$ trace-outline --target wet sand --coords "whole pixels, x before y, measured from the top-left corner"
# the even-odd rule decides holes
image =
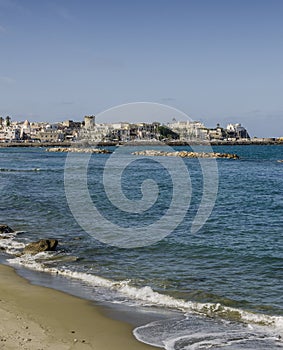
[[[132,334],[132,326],[124,322],[114,320],[105,316],[101,307],[95,306],[89,302],[49,288],[32,285],[23,278],[18,276],[12,268],[0,264],[0,345],[0,349],[11,350],[17,349],[36,350],[44,350],[48,349],[57,350],[77,349],[82,350],[86,349],[107,350],[147,350],[156,348],[138,342]]]

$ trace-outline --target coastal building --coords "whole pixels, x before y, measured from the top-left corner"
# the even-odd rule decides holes
[[[31,129],[30,122],[27,120],[26,119],[21,128],[20,138],[23,140],[32,138],[31,137]]]
[[[60,123],[59,123],[58,127],[60,127],[65,130],[68,129],[70,130],[77,129],[81,128],[82,124],[81,122],[76,122],[72,120],[65,120],[64,122]]]
[[[208,130],[203,123],[195,121],[173,121],[172,123],[168,123],[167,126],[170,129],[175,133],[179,135],[180,142],[181,141],[202,140],[207,140]]]
[[[84,119],[84,125],[86,129],[92,129],[95,125],[95,116],[91,115],[92,116],[85,116]]]
[[[250,139],[250,137],[247,131],[240,123],[235,123],[237,124],[228,124],[226,130],[228,139]]]
[[[105,139],[106,140],[112,141],[114,142],[116,141],[121,142],[125,142],[130,141],[131,137],[131,125],[128,123],[124,122],[120,122],[120,123],[107,124],[108,128],[108,134],[106,134]]]
[[[78,135],[83,125],[83,123],[82,122],[78,122],[71,120],[65,120],[64,122],[60,123],[57,124],[58,130],[62,131],[61,132],[64,136],[64,140],[67,141],[76,141],[78,137]]]
[[[54,130],[48,129],[50,130],[40,131],[37,134],[37,139],[41,141],[39,142],[63,142],[65,138],[64,133],[63,133],[59,130]]]
[[[128,141],[130,138],[130,130],[129,123],[125,123],[103,124],[96,124],[95,119],[90,117],[85,117],[84,122],[84,126],[80,129],[79,136],[79,140],[85,140],[93,142],[119,141]]]
[[[216,128],[212,129],[208,129],[208,138],[210,141],[214,141],[214,140],[218,141],[219,140],[223,140],[227,138],[227,134],[225,129],[220,126],[220,124],[217,124]]]
[[[0,117],[0,142],[5,142],[16,141],[20,140],[20,131],[21,131],[17,124],[18,123],[13,123],[12,124],[11,119],[8,115],[5,119],[2,117]]]
[[[126,142],[136,140],[150,140],[159,139],[160,135],[158,129],[160,123],[141,123],[131,124],[126,122],[99,124],[94,123],[93,120],[88,117],[84,121],[84,125],[81,129],[78,137],[82,140],[86,140],[94,142]]]
[[[46,142],[57,142],[83,140],[96,143],[101,142],[114,142],[145,141],[157,140],[166,141],[176,140],[186,142],[195,141],[199,142],[204,141],[235,141],[250,142],[250,137],[248,132],[240,123],[232,124],[228,124],[226,129],[217,124],[216,128],[207,128],[203,123],[195,121],[176,121],[175,119],[170,123],[166,124],[161,124],[157,122],[149,123],[130,123],[126,122],[110,123],[96,123],[94,115],[84,116],[83,122],[76,122],[72,120],[66,120],[60,123],[30,122],[26,120],[23,122],[13,122],[10,117],[0,118],[0,141],[4,142],[17,141]]]
[[[154,122],[156,123],[144,123],[130,124],[130,140],[159,140],[160,137],[159,128],[160,123]]]
[[[20,140],[20,129],[14,126],[5,126],[0,129],[0,142],[5,142],[16,141]]]

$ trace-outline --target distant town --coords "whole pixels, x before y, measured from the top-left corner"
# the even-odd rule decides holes
[[[283,143],[283,138],[250,138],[248,131],[240,123],[232,124],[223,127],[217,124],[215,128],[207,128],[203,123],[195,121],[178,121],[173,118],[171,122],[164,124],[158,122],[148,123],[130,123],[126,122],[112,123],[96,123],[95,116],[85,116],[82,121],[67,120],[62,122],[56,123],[20,121],[14,121],[8,116],[4,118],[0,116],[0,145],[35,144],[33,145],[55,144],[62,143],[69,144],[83,140],[96,143],[122,144],[132,141],[159,141],[176,144],[190,142],[209,142],[213,144],[238,144]]]

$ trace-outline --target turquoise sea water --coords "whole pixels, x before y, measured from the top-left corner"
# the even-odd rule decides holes
[[[283,278],[283,194],[283,164],[277,161],[283,159],[283,146],[218,146],[213,149],[218,152],[235,153],[240,156],[240,160],[217,159],[219,187],[216,201],[211,216],[196,234],[190,233],[191,225],[201,202],[203,186],[203,175],[198,159],[183,159],[190,175],[192,194],[190,206],[184,219],[170,235],[150,246],[127,249],[107,245],[90,236],[78,225],[67,204],[64,186],[64,172],[66,153],[48,153],[44,148],[14,148],[0,149],[0,221],[23,233],[0,240],[0,244],[10,255],[5,257],[10,264],[64,276],[84,290],[84,296],[90,299],[140,306],[174,309],[181,311],[179,318],[149,324],[135,330],[135,335],[138,339],[166,349],[271,349],[281,348],[282,344],[277,338],[282,326],[283,308],[282,282]],[[149,177],[159,185],[158,201],[144,214],[123,212],[112,205],[104,191],[103,172],[109,155],[98,154],[92,156],[89,163],[88,184],[91,198],[101,214],[110,222],[125,228],[146,227],[166,213],[172,199],[174,187],[169,174],[160,164],[158,158],[138,158],[125,169],[122,179],[122,187],[125,194],[130,200],[140,200],[142,196],[141,182]],[[25,256],[15,257],[18,251],[30,241],[48,237],[58,238],[60,242],[57,253],[40,254],[34,257]],[[56,280],[51,286],[56,288]],[[186,147],[175,147],[180,150]]]

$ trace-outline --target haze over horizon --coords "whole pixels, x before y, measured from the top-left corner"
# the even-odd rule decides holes
[[[52,122],[69,119],[82,120],[84,115],[97,114],[117,105],[139,101],[145,101],[166,104],[180,110],[209,127],[238,122],[247,128],[251,136],[264,137],[283,137],[283,61],[283,1],[279,0],[213,0],[191,0],[163,1],[159,0],[138,2],[128,1],[52,0],[45,2],[30,0],[0,0],[0,116],[10,115],[13,120],[47,121]],[[98,120],[98,122],[109,122],[118,120]]]

